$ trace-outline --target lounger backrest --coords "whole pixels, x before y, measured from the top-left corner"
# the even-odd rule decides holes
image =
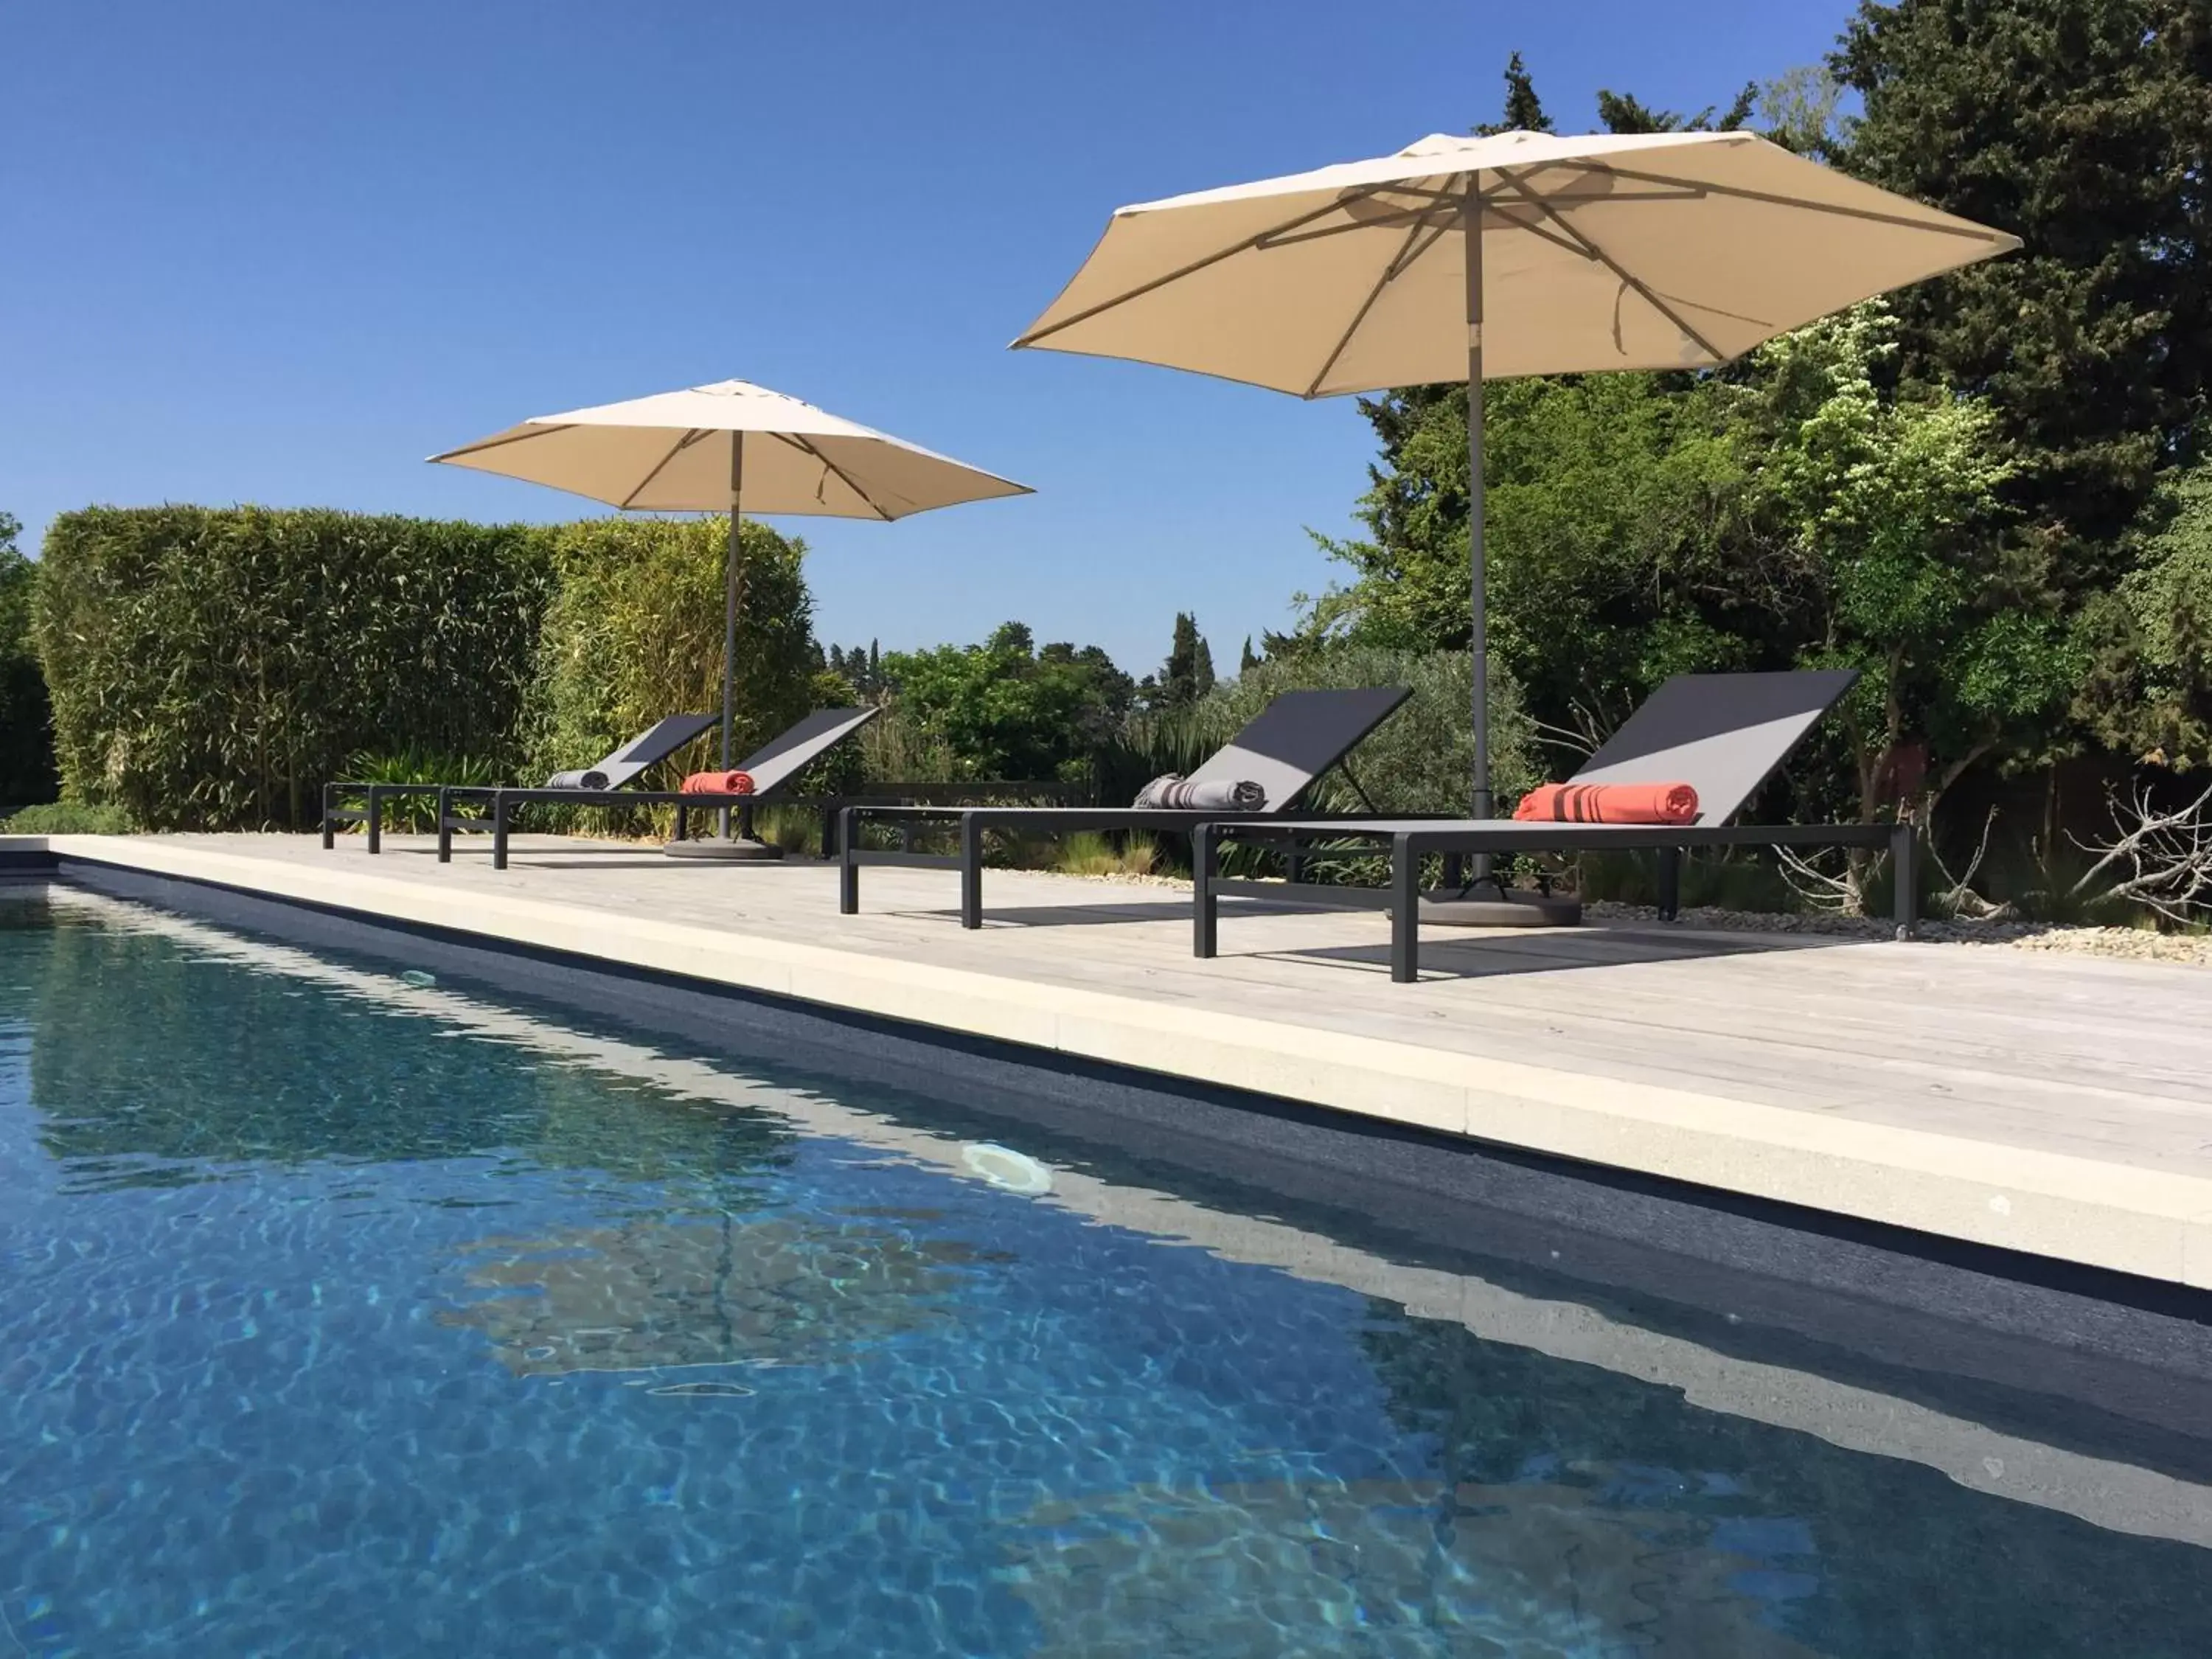
[[[1255,781],[1265,790],[1267,812],[1284,811],[1319,776],[1329,770],[1410,696],[1407,687],[1353,690],[1321,690],[1285,692],[1275,696],[1254,720],[1188,776],[1191,782]]]
[[[589,768],[605,775],[607,787],[623,787],[647,768],[665,760],[719,725],[720,716],[708,714],[683,714],[670,716]]]
[[[1689,783],[1698,793],[1700,825],[1718,826],[1735,814],[1858,678],[1855,670],[1680,675],[1664,683],[1573,776],[1573,783]]]
[[[864,708],[815,710],[738,765],[752,778],[755,793],[766,793],[793,776],[826,750],[878,714],[876,705]]]

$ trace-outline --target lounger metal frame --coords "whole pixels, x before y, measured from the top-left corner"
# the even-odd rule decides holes
[[[1660,911],[1670,918],[1679,908],[1679,860],[1686,849],[1728,847],[1857,848],[1890,850],[1895,888],[1893,912],[1898,938],[1910,938],[1917,922],[1917,832],[1910,820],[1892,824],[1688,826],[1578,824],[1509,820],[1231,821],[1216,818],[1194,830],[1194,955],[1205,959],[1217,955],[1219,898],[1239,896],[1332,908],[1388,908],[1391,919],[1391,979],[1409,983],[1419,977],[1419,873],[1425,856],[1440,854],[1447,860],[1444,898],[1459,896],[1454,862],[1468,856],[1555,851],[1657,851],[1662,854]],[[1218,872],[1220,850],[1235,842],[1288,844],[1293,855],[1319,842],[1365,842],[1388,849],[1391,878],[1388,889],[1366,889],[1298,882],[1256,882],[1222,878]]]
[[[845,811],[840,835],[840,913],[859,912],[860,867],[865,864],[957,869],[961,872],[960,920],[964,929],[981,928],[983,840],[993,830],[1022,830],[1049,835],[1083,830],[1144,830],[1187,834],[1200,823],[1242,815],[1212,808],[1111,807],[1095,805],[1078,809],[1042,809],[1003,805],[954,809],[929,805],[889,806],[854,804]],[[1340,769],[1363,802],[1368,798],[1347,763],[1352,751],[1409,700],[1404,687],[1315,688],[1281,694],[1192,774],[1189,781],[1231,782],[1249,777],[1279,796],[1276,803],[1249,816],[1279,819],[1322,778]],[[960,850],[957,855],[921,854],[911,850],[913,829],[929,821],[957,823]],[[899,823],[907,846],[897,852],[870,852],[862,846],[862,830],[869,821]]]
[[[507,869],[513,817],[516,808],[535,802],[604,806],[666,805],[676,807],[672,841],[688,840],[690,811],[733,809],[738,836],[750,839],[753,834],[753,809],[760,805],[812,808],[819,812],[825,858],[838,856],[847,811],[855,805],[938,796],[1000,799],[1011,793],[1034,792],[1049,796],[1080,793],[1080,785],[1000,783],[997,784],[878,786],[860,794],[828,797],[783,797],[772,791],[750,795],[629,790],[596,792],[481,787],[452,787],[441,792],[439,805],[438,861],[450,862],[454,834],[489,834],[495,869]],[[453,809],[463,799],[484,803],[482,815],[462,815]],[[915,810],[960,811],[942,805]],[[895,805],[872,810],[901,810]]]

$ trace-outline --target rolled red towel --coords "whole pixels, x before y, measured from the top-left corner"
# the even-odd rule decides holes
[[[1696,790],[1686,783],[1645,784],[1544,784],[1522,797],[1513,815],[1516,821],[1553,821],[1620,824],[1687,824],[1696,822],[1699,811]]]
[[[741,770],[718,770],[687,775],[681,786],[681,793],[750,795],[755,792],[754,781],[749,774]]]

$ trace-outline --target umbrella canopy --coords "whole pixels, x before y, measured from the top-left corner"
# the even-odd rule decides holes
[[[736,619],[742,590],[741,512],[889,520],[962,502],[1031,493],[1028,488],[836,416],[787,394],[733,380],[532,419],[429,459],[527,480],[632,510],[729,512],[720,764],[732,765]]]
[[[1463,379],[1469,385],[1474,504],[1471,529],[1477,816],[1488,816],[1481,487],[1482,380],[1514,375],[1717,367],[1775,336],[1874,295],[2015,248],[2017,239],[1856,181],[1743,132],[1565,137],[1517,131],[1481,138],[1433,134],[1394,155],[1120,209],[1082,269],[1015,345],[1152,362],[1313,398]]]
[[[739,482],[745,506],[752,513],[885,520],[972,501],[1030,493],[1025,487],[829,413],[795,398],[736,380],[532,419],[431,459],[524,479],[641,512],[728,510]]]

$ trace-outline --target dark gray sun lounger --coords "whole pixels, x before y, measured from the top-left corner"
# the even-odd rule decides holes
[[[667,717],[580,773],[556,775],[556,778],[597,777],[599,789],[618,789],[631,783],[649,769],[666,760],[720,724],[720,716],[709,714],[680,714]],[[339,781],[325,784],[321,829],[323,848],[332,848],[336,825],[359,821],[367,826],[368,853],[380,853],[383,803],[389,799],[424,795],[445,795],[457,786],[443,783],[373,783]],[[365,806],[353,809],[339,804],[345,796],[366,796]],[[550,780],[546,787],[558,787]]]
[[[1670,678],[1569,781],[1577,783],[1689,783],[1698,792],[1699,816],[1690,825],[1616,824],[1503,819],[1212,822],[1194,833],[1194,950],[1202,958],[1215,955],[1219,898],[1226,895],[1320,903],[1370,904],[1383,897],[1392,914],[1391,976],[1407,982],[1418,974],[1419,878],[1424,857],[1438,853],[1450,864],[1469,855],[1560,851],[1654,850],[1662,853],[1661,910],[1670,917],[1676,907],[1680,854],[1689,848],[1741,846],[1888,848],[1894,860],[1896,924],[1907,935],[1917,920],[1915,833],[1913,824],[1740,825],[1729,823],[1858,678],[1855,670],[1685,676]],[[1219,848],[1231,842],[1313,843],[1368,842],[1388,848],[1392,880],[1386,894],[1314,884],[1226,881],[1217,873]]]
[[[961,925],[970,929],[981,927],[983,838],[993,830],[1054,834],[1087,830],[1183,830],[1229,816],[1218,809],[903,805],[854,805],[846,807],[840,840],[842,914],[855,914],[859,908],[859,867],[863,864],[917,865],[961,870]],[[1262,787],[1267,803],[1255,816],[1279,814],[1291,808],[1321,776],[1344,763],[1350,751],[1411,695],[1401,686],[1372,689],[1303,690],[1280,694],[1228,744],[1188,776],[1189,784],[1254,782]],[[957,859],[903,852],[863,852],[859,832],[865,822],[949,821],[957,823],[961,850]]]
[[[509,829],[515,811],[526,805],[549,803],[602,806],[670,804],[676,807],[674,840],[687,839],[690,811],[733,808],[742,816],[741,833],[750,836],[751,806],[793,780],[819,757],[881,712],[874,706],[815,710],[730,769],[747,772],[754,785],[752,793],[742,795],[629,789],[522,788],[489,787],[450,787],[441,793],[437,854],[441,862],[450,861],[454,834],[488,833],[492,836],[494,868],[507,868]],[[487,809],[482,816],[461,816],[453,810],[464,801],[481,804]]]

